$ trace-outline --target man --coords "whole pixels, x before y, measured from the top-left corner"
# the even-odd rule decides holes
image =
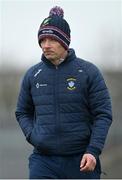
[[[99,157],[102,151],[108,131],[112,120],[111,103],[108,91],[103,78],[97,67],[91,63],[77,57],[74,50],[69,48],[70,40],[70,28],[67,22],[63,17],[63,10],[59,7],[52,8],[48,17],[41,23],[38,33],[38,41],[43,53],[40,63],[30,68],[24,76],[18,100],[16,112],[16,116],[22,130],[26,137],[27,141],[34,146],[34,150],[29,159],[29,177],[36,179],[46,179],[50,178],[55,179],[99,179],[101,172]]]

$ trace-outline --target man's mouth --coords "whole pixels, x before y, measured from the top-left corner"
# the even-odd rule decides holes
[[[45,55],[49,55],[53,53],[52,51],[45,51],[44,53]]]

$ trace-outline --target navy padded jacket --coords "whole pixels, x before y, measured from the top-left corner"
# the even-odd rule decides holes
[[[29,143],[33,145],[36,151],[46,154],[59,155],[67,155],[85,152],[93,154],[95,157],[99,156],[103,148],[108,131],[112,121],[111,102],[107,87],[103,78],[98,68],[90,62],[77,58],[73,49],[70,49],[67,58],[57,67],[54,65],[42,55],[42,61],[28,70],[23,79],[17,105],[16,113],[16,117]]]

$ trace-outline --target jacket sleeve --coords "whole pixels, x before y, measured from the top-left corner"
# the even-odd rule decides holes
[[[21,86],[20,93],[19,93],[17,105],[15,114],[16,116],[17,121],[18,121],[21,128],[23,132],[26,137],[27,141],[28,140],[30,135],[33,128],[34,114],[34,107],[32,98],[31,93],[31,87],[30,82],[29,75],[30,74],[26,73],[23,79]]]
[[[112,114],[111,101],[108,90],[102,75],[98,68],[94,65],[92,65],[88,70],[89,77],[88,84],[88,100],[90,112],[93,118],[92,129],[91,137],[90,140],[89,145],[86,152],[89,153],[93,154],[96,158],[101,154],[108,132],[110,126],[112,121]]]

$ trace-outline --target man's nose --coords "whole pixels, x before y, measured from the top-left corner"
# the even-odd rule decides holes
[[[50,46],[50,42],[47,40],[45,40],[43,46],[45,48],[49,48]]]

